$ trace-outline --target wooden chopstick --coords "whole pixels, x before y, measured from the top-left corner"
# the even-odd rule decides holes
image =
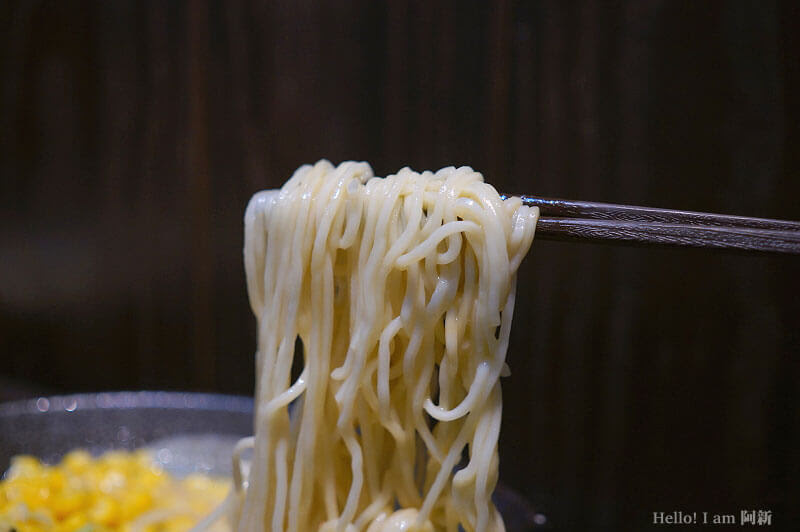
[[[540,207],[540,216],[536,230],[537,238],[557,240],[614,243],[655,246],[674,246],[737,250],[752,253],[779,253],[800,254],[800,222],[715,214],[603,203],[566,200],[528,196],[522,196],[523,204]]]
[[[656,222],[676,224],[730,227],[745,227],[757,229],[800,231],[800,222],[707,213],[615,204],[557,199],[528,196],[520,196],[525,205],[540,207],[540,216],[551,216],[577,218]]]

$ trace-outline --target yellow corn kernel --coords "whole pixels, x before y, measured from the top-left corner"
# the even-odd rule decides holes
[[[113,498],[106,496],[98,496],[89,512],[89,519],[93,522],[105,526],[114,526],[119,523],[120,515],[119,507],[117,503]]]
[[[46,489],[33,479],[25,479],[24,481],[19,480],[10,488],[9,493],[15,502],[20,502],[33,509],[42,507],[45,503],[48,493]]]
[[[54,496],[48,504],[55,517],[60,520],[82,509],[86,503],[86,498],[85,494],[79,491],[67,491]]]
[[[127,452],[121,451],[110,451],[101,457],[100,460],[101,465],[109,469],[122,470],[126,469],[131,460]]]
[[[67,478],[65,474],[62,470],[55,468],[48,468],[46,475],[47,486],[52,493],[58,492],[64,489],[67,484]]]
[[[132,532],[129,525],[150,511],[163,512],[171,516],[165,521],[146,526],[141,532],[186,532],[211,509],[224,499],[229,489],[230,483],[200,475],[192,475],[185,479],[176,479],[153,465],[151,455],[145,451],[131,452],[118,451],[94,459],[84,451],[69,452],[57,466],[48,466],[29,456],[15,457],[12,469],[5,480],[0,481],[0,532],[13,528],[20,532],[45,530],[49,532],[84,532],[90,528],[92,532]]]
[[[26,522],[18,525],[17,532],[45,532],[45,528],[44,528],[38,523],[30,522]]]
[[[161,471],[149,466],[146,470],[140,472],[137,478],[137,485],[139,489],[150,491],[161,485],[167,481],[166,477]]]
[[[41,471],[43,466],[37,458],[27,455],[19,455],[11,459],[11,466],[9,470],[9,478],[23,478],[37,476]]]
[[[87,525],[88,521],[87,517],[85,513],[74,513],[61,522],[59,526],[59,532],[74,532]]]
[[[124,488],[127,482],[127,476],[121,471],[117,469],[110,469],[105,473],[100,481],[99,486],[100,490],[105,493],[111,493]]]
[[[148,493],[143,491],[129,492],[122,496],[120,503],[123,521],[131,521],[149,509],[152,504],[152,496]]]
[[[69,453],[63,458],[61,464],[68,472],[79,473],[86,470],[92,464],[92,457],[87,451],[81,450],[77,450]]]
[[[196,523],[192,519],[187,516],[177,516],[164,523],[162,530],[165,532],[185,532],[189,530]]]

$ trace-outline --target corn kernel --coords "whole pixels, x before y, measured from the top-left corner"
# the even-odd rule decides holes
[[[74,514],[85,506],[86,498],[84,493],[77,491],[68,491],[55,496],[51,500],[49,505],[56,519],[60,520],[65,518]]]
[[[9,478],[23,478],[35,476],[41,472],[42,466],[37,458],[27,455],[19,455],[11,459],[11,466],[9,472]]]
[[[122,498],[121,504],[122,514],[123,521],[129,521],[142,514],[153,504],[152,497],[149,493],[143,491],[138,491],[125,494]]]
[[[176,479],[154,466],[150,455],[146,451],[110,453],[95,459],[84,451],[70,452],[57,466],[48,466],[29,456],[15,457],[7,479],[0,483],[0,532],[14,527],[18,532],[112,532],[132,532],[131,524],[142,518],[151,519],[155,516],[164,516],[141,528],[142,532],[186,532],[212,508],[224,499],[230,487],[229,483],[199,475],[192,475],[182,480]]]
[[[95,501],[92,507],[89,511],[89,517],[92,522],[100,524],[104,526],[112,526],[116,525],[120,516],[120,513],[118,505],[115,500],[107,496],[100,496]]]
[[[62,464],[68,472],[79,473],[88,469],[92,462],[92,458],[90,454],[83,450],[76,450],[67,454],[62,461]]]
[[[88,524],[88,519],[85,513],[73,513],[62,522],[59,526],[59,532],[75,532],[84,527]]]

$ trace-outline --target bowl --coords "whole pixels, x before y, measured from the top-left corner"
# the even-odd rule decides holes
[[[47,463],[55,463],[70,450],[82,448],[96,454],[113,449],[133,449],[146,447],[152,449],[155,459],[168,470],[178,475],[194,472],[223,475],[230,475],[232,447],[239,438],[252,434],[253,400],[248,397],[195,393],[140,391],[84,394],[37,398],[0,404],[0,471],[7,470],[11,457],[20,454],[34,455]],[[519,495],[501,484],[494,494],[495,502],[505,521],[508,532],[520,532],[548,527],[547,519]]]

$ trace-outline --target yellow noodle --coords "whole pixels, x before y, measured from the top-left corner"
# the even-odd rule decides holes
[[[346,162],[336,167],[325,160],[300,168],[280,190],[256,193],[246,210],[244,256],[250,302],[258,323],[255,437],[236,450],[237,462],[243,446],[253,445],[253,460],[246,482],[237,467],[237,487],[231,515],[236,529],[242,532],[366,531],[371,532],[457,530],[459,524],[466,532],[501,532],[505,527],[490,498],[498,477],[497,445],[502,407],[499,378],[503,372],[513,310],[516,270],[531,244],[538,212],[521,204],[517,197],[505,200],[470,167],[450,168],[420,174],[406,168],[388,178],[375,178],[367,163]],[[294,384],[290,376],[298,336],[303,346],[303,372]],[[469,461],[460,465],[464,449],[468,450]]]

